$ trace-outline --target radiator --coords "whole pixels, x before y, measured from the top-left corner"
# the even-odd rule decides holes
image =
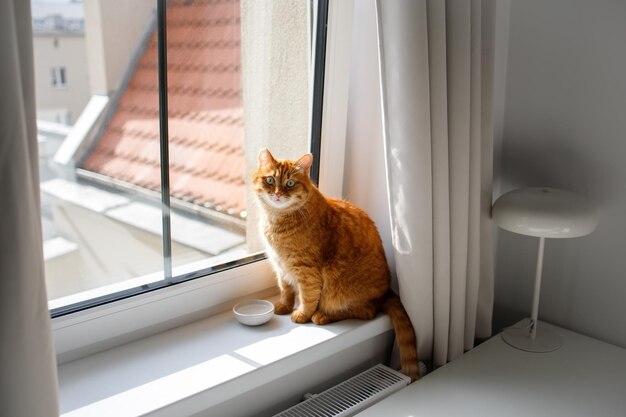
[[[410,378],[386,366],[379,364],[347,380],[342,382],[319,394],[310,396],[304,401],[275,415],[274,417],[342,417],[352,416],[379,401],[394,392],[410,384]]]

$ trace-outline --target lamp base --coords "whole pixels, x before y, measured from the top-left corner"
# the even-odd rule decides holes
[[[562,346],[562,342],[560,336],[554,332],[541,326],[538,322],[537,326],[535,338],[531,338],[530,323],[526,326],[522,327],[513,327],[505,328],[502,333],[502,339],[511,346],[524,351],[542,353],[552,352],[558,349]]]

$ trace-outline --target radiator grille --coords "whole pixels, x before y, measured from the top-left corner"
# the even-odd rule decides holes
[[[346,417],[351,416],[377,402],[385,397],[409,384],[410,378],[383,365],[379,364],[319,394],[275,415],[274,417]]]

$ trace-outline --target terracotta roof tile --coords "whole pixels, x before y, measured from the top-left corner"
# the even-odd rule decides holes
[[[219,209],[229,214],[238,215],[245,210],[245,192],[240,59],[240,12],[238,0],[170,0],[168,8],[168,82],[170,185],[172,197]],[[152,34],[121,96],[108,125],[83,164],[85,169],[156,191],[160,190],[157,57],[156,52],[156,34]]]

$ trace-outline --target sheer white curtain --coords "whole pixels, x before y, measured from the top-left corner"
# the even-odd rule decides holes
[[[472,348],[475,339],[490,336],[493,298],[492,230],[490,220],[492,156],[492,105],[494,0],[377,0],[377,9],[385,151],[394,254],[401,298],[416,330],[420,359],[432,359],[435,366],[442,365]]]
[[[33,56],[30,10],[30,0],[1,0],[0,6],[0,266],[0,415],[15,417],[41,417],[58,415],[57,378],[44,278],[39,195],[38,162],[34,83]]]

